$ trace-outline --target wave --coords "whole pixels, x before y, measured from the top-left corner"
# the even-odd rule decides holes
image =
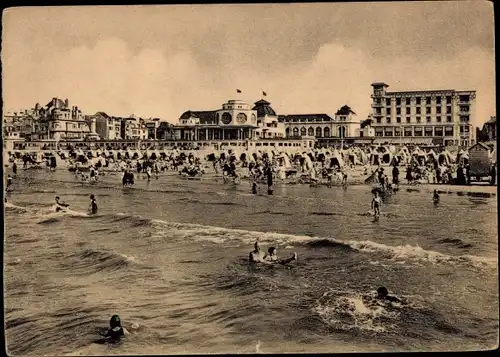
[[[25,207],[15,205],[9,202],[4,203],[5,212],[21,213],[24,213],[29,211],[29,209]]]
[[[312,311],[319,316],[322,321],[333,329],[338,330],[350,331],[354,330],[381,333],[394,331],[401,322],[400,316],[403,311],[408,310],[422,310],[426,308],[420,296],[401,296],[402,303],[394,303],[377,300],[375,291],[365,295],[359,291],[330,289],[317,299]]]
[[[114,251],[101,249],[87,248],[73,253],[69,256],[61,263],[62,267],[72,270],[72,273],[79,274],[77,273],[89,274],[87,273],[109,272],[132,268],[147,268],[133,256]]]
[[[216,227],[185,223],[169,222],[154,219],[150,222],[157,230],[155,237],[167,236],[174,239],[184,240],[189,238],[198,241],[210,241],[217,244],[222,244],[237,240],[250,245],[257,240],[261,242],[285,245],[300,245],[308,247],[334,247],[349,248],[355,251],[365,253],[374,253],[387,259],[395,261],[402,260],[406,261],[425,262],[436,264],[461,264],[470,265],[477,268],[494,267],[498,264],[496,259],[469,255],[454,256],[425,249],[419,246],[406,245],[392,246],[367,240],[357,241],[353,240],[345,241],[333,238],[303,236],[270,232],[263,232]]]

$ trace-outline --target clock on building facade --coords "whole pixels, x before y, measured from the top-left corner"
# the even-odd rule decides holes
[[[228,124],[232,121],[232,117],[231,114],[226,112],[227,113],[223,113],[222,116],[221,121],[222,123],[227,125]]]
[[[237,123],[242,124],[246,123],[247,119],[247,118],[246,114],[242,113],[239,113],[236,118],[237,122]]]

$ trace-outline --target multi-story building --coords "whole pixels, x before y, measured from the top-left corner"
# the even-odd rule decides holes
[[[122,139],[127,140],[146,140],[148,137],[148,130],[145,124],[143,119],[139,118],[132,114],[127,118],[120,118],[121,122],[120,135]]]
[[[279,115],[279,121],[285,124],[285,133],[287,137],[306,136],[311,136],[317,139],[337,138],[342,139],[355,136],[359,131],[359,127],[360,123],[355,121],[353,116],[356,115],[349,106],[345,105],[338,110],[333,118],[326,114],[301,114]]]
[[[472,90],[463,91],[447,90],[407,91],[387,92],[388,85],[384,83],[372,83],[373,91],[372,97],[373,119],[372,125],[375,131],[375,140],[399,143],[439,144],[468,146],[474,143],[474,131],[471,123],[475,113],[475,104],[476,92]]]
[[[119,118],[109,116],[106,112],[97,112],[93,117],[96,122],[96,132],[102,139],[113,140],[122,140],[121,133],[121,119]]]
[[[285,127],[284,123],[278,121],[278,117],[276,113],[270,105],[271,103],[263,99],[262,99],[255,103],[254,102],[254,107],[251,109],[257,111],[257,125],[258,127],[255,132],[257,138],[285,138]]]
[[[173,126],[176,139],[183,140],[237,140],[252,139],[256,137],[256,129],[259,127],[257,123],[257,110],[251,109],[249,104],[241,100],[231,100],[223,104],[221,109],[209,111],[194,111],[190,110],[183,113],[179,119],[179,124]]]
[[[482,132],[485,137],[486,141],[496,141],[497,136],[496,125],[496,116],[493,116],[483,125]]]

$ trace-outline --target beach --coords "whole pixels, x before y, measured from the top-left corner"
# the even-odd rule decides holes
[[[224,183],[221,178],[204,176],[199,180],[185,180],[170,172],[148,182],[139,174],[133,188],[122,188],[120,174],[102,176],[94,183],[77,181],[68,171],[20,170],[9,194],[6,206],[5,273],[6,338],[8,351],[13,355],[84,355],[206,353],[358,352],[381,351],[456,351],[494,348],[498,342],[498,255],[496,187],[431,185],[401,186],[399,191],[383,199],[381,218],[374,221],[369,212],[371,197],[371,185],[352,185],[347,188],[303,185],[276,185],[272,196],[268,196],[264,185],[255,196],[250,193],[250,182]],[[298,261],[288,266],[259,267],[249,266],[247,258],[257,238],[264,249],[274,245],[282,258],[298,252]],[[121,345],[111,346],[93,343],[114,313],[132,333]],[[400,305],[370,305],[366,300],[381,285],[406,302]],[[67,214],[53,211],[55,195],[70,204]],[[98,215],[88,216],[89,194],[95,194],[99,207]],[[441,195],[440,204],[432,204],[433,189],[453,193]],[[456,190],[487,193],[483,195],[456,194]]]

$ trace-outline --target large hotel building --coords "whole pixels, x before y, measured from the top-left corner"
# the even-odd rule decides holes
[[[465,91],[445,90],[387,92],[388,85],[384,83],[373,83],[372,106],[372,124],[375,134],[375,140],[396,143],[412,143],[446,145],[459,145],[468,146],[473,144],[475,132],[471,124],[473,118],[475,114],[475,104],[476,92],[472,90]]]

